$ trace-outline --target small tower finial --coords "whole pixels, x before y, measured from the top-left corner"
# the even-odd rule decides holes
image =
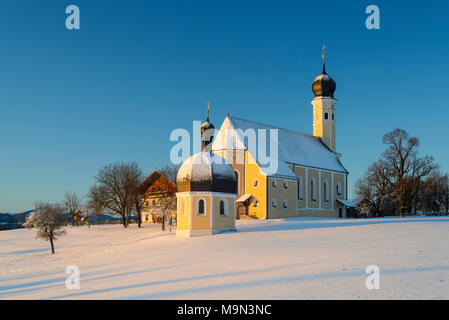
[[[207,121],[209,121],[210,106],[210,102],[208,100],[207,105]]]
[[[325,70],[325,66],[326,50],[326,46],[324,43],[322,48],[323,52],[322,56],[323,60],[323,69],[322,73],[324,74],[326,73]]]

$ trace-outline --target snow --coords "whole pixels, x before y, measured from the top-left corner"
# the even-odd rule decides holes
[[[249,150],[255,159],[258,160],[257,145],[246,143],[243,134],[249,129],[255,130],[257,138],[259,130],[266,130],[267,137],[269,134],[269,130],[274,129],[278,130],[278,168],[275,174],[265,172],[269,175],[297,178],[295,174],[289,169],[286,163],[290,163],[310,167],[325,169],[340,172],[347,172],[346,168],[340,162],[336,154],[331,151],[316,137],[295,131],[272,126],[229,116],[229,125],[223,125],[213,144],[213,150],[219,150],[226,149],[226,139],[230,139],[233,135],[229,133],[224,134],[221,131],[232,127],[236,132],[235,136],[240,140],[239,143]],[[267,154],[270,149],[267,145]],[[260,165],[261,169],[264,170],[264,166]],[[269,138],[265,139],[268,143]]]
[[[200,152],[186,159],[181,166],[178,172],[177,180],[181,180],[186,179],[192,181],[211,181],[213,176],[225,179],[235,180],[236,178],[231,165],[223,158],[218,155],[207,152]]]
[[[299,218],[283,220],[237,220],[237,232],[194,238],[176,238],[173,232],[160,232],[160,225],[145,225],[140,229],[133,225],[126,229],[119,225],[108,225],[67,228],[67,235],[56,241],[56,255],[50,255],[48,242],[34,239],[35,232],[24,229],[0,232],[0,299],[449,299],[449,217],[410,217],[404,218],[361,219]],[[81,272],[81,289],[69,291],[65,286],[66,275],[65,270],[68,265],[77,265]],[[380,267],[380,290],[369,290],[365,288],[366,269],[370,264]]]

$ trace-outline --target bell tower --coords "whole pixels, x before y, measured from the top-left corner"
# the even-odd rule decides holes
[[[336,152],[336,137],[335,132],[336,114],[336,110],[335,106],[337,101],[334,97],[334,93],[336,89],[336,82],[326,73],[325,64],[325,60],[326,56],[325,51],[326,47],[323,45],[323,66],[322,73],[316,77],[312,85],[312,89],[314,94],[314,99],[310,102],[313,106],[313,135],[320,138],[332,152]]]

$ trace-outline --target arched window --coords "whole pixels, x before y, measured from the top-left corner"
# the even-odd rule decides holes
[[[298,182],[298,200],[301,201],[303,200],[303,181],[302,176],[300,176]]]
[[[341,183],[339,181],[336,185],[336,189],[337,195],[341,195],[342,193],[341,187]]]
[[[258,204],[258,200],[254,200],[253,203],[253,207],[256,208],[257,208]]]
[[[325,112],[325,116],[324,117],[326,121],[328,118],[328,114],[329,113]]]
[[[198,202],[198,208],[197,215],[205,215],[205,203],[204,199],[200,199]]]
[[[315,202],[316,200],[316,183],[315,178],[312,178],[311,181],[311,201]]]
[[[283,200],[283,208],[287,208],[288,206],[287,200]]]
[[[227,215],[226,204],[224,200],[220,200],[219,203],[219,210],[220,216],[225,216]]]
[[[273,199],[272,201],[272,205],[275,209],[277,207],[277,203],[276,199]]]
[[[332,113],[332,120],[335,120],[335,115],[336,114]]]
[[[283,186],[284,184],[284,189],[288,189],[288,181],[286,180],[284,180]]]
[[[147,213],[145,216],[145,221],[149,221],[149,216]]]
[[[324,186],[323,190],[324,194],[324,199],[325,203],[329,203],[329,184],[327,180],[324,181]]]

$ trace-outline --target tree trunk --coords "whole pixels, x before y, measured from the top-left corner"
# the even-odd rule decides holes
[[[50,238],[51,250],[51,254],[54,254],[55,252],[53,240],[53,235],[51,232]]]
[[[139,208],[138,211],[137,215],[138,225],[139,229],[141,226],[142,221],[141,214],[141,208]]]
[[[162,231],[165,231],[165,215],[163,215],[162,218]]]
[[[122,223],[124,228],[126,228],[127,227],[126,222],[126,218],[124,214],[122,214]]]
[[[100,225],[100,216],[102,215],[97,215],[97,225]]]

